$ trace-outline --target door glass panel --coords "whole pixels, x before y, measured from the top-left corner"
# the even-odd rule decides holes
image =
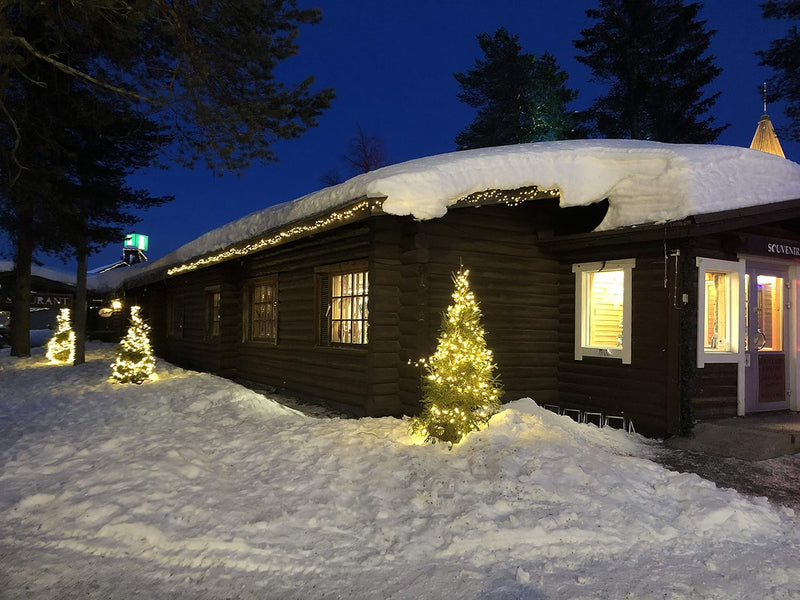
[[[762,351],[783,351],[783,278],[767,275],[757,275],[757,316],[758,326],[753,339],[756,349]]]

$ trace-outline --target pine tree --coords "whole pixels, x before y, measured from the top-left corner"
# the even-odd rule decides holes
[[[92,161],[88,182],[97,186],[102,166],[139,168],[142,149],[146,142],[172,141],[162,158],[192,167],[200,161],[216,172],[241,171],[255,161],[274,161],[277,140],[296,138],[312,126],[334,97],[332,88],[314,91],[313,76],[287,82],[277,66],[298,52],[296,41],[300,26],[320,22],[320,10],[298,8],[295,0],[212,0],[200,2],[32,2],[28,0],[7,0],[0,11],[0,187],[0,227],[14,243],[15,281],[12,297],[12,356],[30,355],[28,332],[32,261],[36,251],[53,252],[52,243],[68,243],[54,226],[65,222],[54,208],[69,207],[78,195],[82,202],[95,192],[86,190],[87,178],[75,173],[76,162]],[[76,247],[79,260],[104,238],[93,237],[102,219],[78,208],[77,215],[89,216]],[[125,134],[102,119],[113,112],[126,119]],[[109,194],[94,208],[103,213],[115,209],[108,202],[116,196]],[[85,189],[65,195],[64,181],[79,182]],[[61,141],[75,133],[79,144],[63,146]],[[86,115],[98,117],[93,133]],[[76,305],[75,323],[80,332],[79,311]],[[128,202],[136,192],[132,193],[117,197]]]
[[[714,64],[715,57],[707,53],[714,30],[706,30],[704,21],[697,19],[701,4],[694,2],[686,4],[680,0],[599,0],[600,8],[587,10],[586,15],[599,21],[591,27],[581,31],[581,39],[574,41],[576,48],[585,54],[575,57],[591,69],[596,79],[610,85],[609,91],[595,101],[588,113],[598,132],[606,137],[642,139],[679,143],[707,143],[715,140],[728,125],[713,127],[713,118],[706,116],[718,98],[719,92],[704,97],[704,90],[722,70]]]
[[[495,367],[491,350],[487,348],[479,304],[469,286],[469,271],[462,266],[453,278],[454,282],[453,303],[443,312],[439,339],[435,353],[424,364],[426,373],[423,379],[423,412],[412,421],[412,431],[425,436],[427,441],[438,440],[454,444],[460,442],[469,432],[479,430],[500,407],[499,399],[502,391],[498,378],[494,373]]]
[[[785,113],[790,121],[789,127],[784,130],[787,136],[800,142],[800,31],[797,26],[800,22],[800,0],[771,0],[762,4],[764,18],[784,19],[793,24],[784,37],[773,41],[767,51],[758,52],[762,64],[771,67],[775,73],[768,81],[771,99],[786,101]]]
[[[131,323],[125,338],[121,339],[115,362],[112,366],[112,378],[121,383],[133,383],[140,384],[149,378],[155,372],[155,358],[152,352],[149,339],[150,327],[144,322],[139,313],[140,306],[131,306]]]
[[[568,75],[559,68],[554,57],[546,52],[540,57],[523,52],[518,37],[501,27],[491,36],[485,32],[476,36],[485,58],[476,60],[474,69],[453,75],[460,86],[459,100],[478,110],[475,120],[454,139],[459,150],[531,142],[581,137],[577,115],[568,110],[567,105],[577,97],[577,92],[565,86]]]
[[[65,363],[70,364],[74,361],[76,332],[72,329],[70,322],[70,309],[66,308],[62,308],[57,317],[57,328],[48,343],[46,357],[53,363]]]

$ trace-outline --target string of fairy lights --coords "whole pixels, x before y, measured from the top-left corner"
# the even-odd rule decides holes
[[[294,224],[243,244],[232,246],[218,252],[188,261],[167,270],[167,275],[172,276],[188,272],[231,259],[251,254],[280,244],[352,221],[359,217],[379,213],[382,209],[384,198],[362,199],[353,204],[319,217],[310,222]],[[517,206],[531,200],[559,197],[560,191],[558,187],[541,189],[536,185],[512,190],[491,189],[466,195],[457,199],[451,206],[457,207],[470,206],[478,206],[486,204],[505,204],[511,206]]]
[[[535,185],[508,191],[510,190],[491,189],[473,193],[458,199],[453,205],[457,207],[473,205],[478,206],[486,204],[503,204],[511,206],[517,206],[529,201],[547,198],[558,198],[561,190],[557,187],[542,189]]]
[[[140,306],[131,306],[131,324],[126,335],[120,342],[115,361],[112,365],[111,379],[121,383],[140,383],[154,378],[156,362],[149,339],[150,327],[140,316]],[[57,316],[57,328],[48,342],[46,357],[52,364],[74,364],[76,352],[76,334],[71,325],[69,308],[62,308]]]
[[[418,364],[426,369],[423,379],[423,412],[411,422],[412,433],[420,434],[427,440],[437,440],[457,444],[469,432],[481,429],[498,409],[502,387],[494,372],[496,368],[492,351],[486,346],[485,331],[481,324],[481,313],[479,305],[469,285],[469,271],[461,267],[454,277],[454,288],[452,299],[443,316],[441,329],[436,350],[430,358],[421,360]]]
[[[70,308],[61,308],[57,317],[57,321],[56,330],[48,342],[46,357],[51,363],[58,364],[72,364],[75,358],[76,344],[76,335],[70,323]]]
[[[252,241],[242,246],[236,246],[228,248],[217,253],[193,260],[167,270],[167,275],[172,276],[201,268],[236,257],[244,256],[291,240],[295,238],[310,235],[333,226],[346,223],[363,214],[369,214],[381,208],[384,199],[364,199],[346,208],[334,211],[309,223],[293,225],[287,228]]]
[[[112,365],[112,379],[121,383],[134,383],[139,384],[153,377],[155,370],[156,361],[149,339],[150,326],[142,320],[139,306],[131,306],[131,324],[125,337],[121,340],[115,361]]]

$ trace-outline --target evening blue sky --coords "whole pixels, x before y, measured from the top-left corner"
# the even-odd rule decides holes
[[[568,86],[580,91],[571,108],[585,109],[605,88],[592,80],[588,69],[576,61],[573,41],[593,22],[585,16],[585,9],[597,7],[594,1],[552,0],[509,1],[505,0],[444,0],[436,2],[420,0],[326,0],[315,4],[323,9],[322,23],[302,28],[299,38],[300,53],[280,67],[279,73],[286,81],[297,81],[313,73],[318,87],[335,87],[337,98],[312,130],[295,140],[279,142],[275,147],[280,162],[253,166],[241,175],[214,176],[200,166],[192,170],[177,167],[143,172],[129,179],[132,186],[160,195],[175,195],[173,202],[146,212],[134,231],[150,235],[149,259],[157,259],[206,232],[252,212],[321,189],[321,174],[340,165],[342,155],[358,123],[366,133],[383,138],[391,163],[453,151],[455,135],[474,119],[474,110],[458,101],[454,73],[472,68],[476,59],[482,56],[475,36],[502,27],[519,36],[524,51],[538,55],[548,50],[569,75]],[[723,72],[705,92],[722,92],[712,112],[716,124],[731,123],[716,143],[748,147],[763,109],[758,87],[769,75],[754,53],[785,33],[788,23],[762,19],[758,0],[708,0],[701,15],[716,32],[710,50]],[[121,242],[90,257],[90,269],[116,261],[121,253]],[[800,162],[800,145],[781,138],[787,158]],[[71,271],[72,263],[62,263],[58,257],[38,256],[48,266]],[[779,105],[768,108],[774,124],[779,128],[786,120]]]

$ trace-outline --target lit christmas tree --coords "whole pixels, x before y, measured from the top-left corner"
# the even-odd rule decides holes
[[[423,398],[423,412],[412,421],[412,432],[426,436],[426,441],[437,440],[458,444],[467,433],[480,429],[499,408],[502,390],[498,378],[494,373],[496,366],[493,361],[492,351],[486,347],[485,332],[481,325],[481,311],[473,293],[469,288],[468,271],[462,266],[454,277],[455,288],[452,296],[453,302],[443,314],[437,348],[433,356],[423,362],[426,372],[422,382]]]
[[[57,318],[57,329],[48,342],[47,347],[47,358],[53,363],[65,363],[70,364],[74,361],[75,351],[75,333],[70,324],[70,309],[66,308],[62,308]]]
[[[149,339],[150,327],[144,322],[139,314],[140,306],[131,306],[131,324],[128,330],[126,337],[121,340],[120,345],[113,368],[112,377],[120,383],[134,383],[139,384],[151,377],[155,370],[155,357],[152,352]]]

